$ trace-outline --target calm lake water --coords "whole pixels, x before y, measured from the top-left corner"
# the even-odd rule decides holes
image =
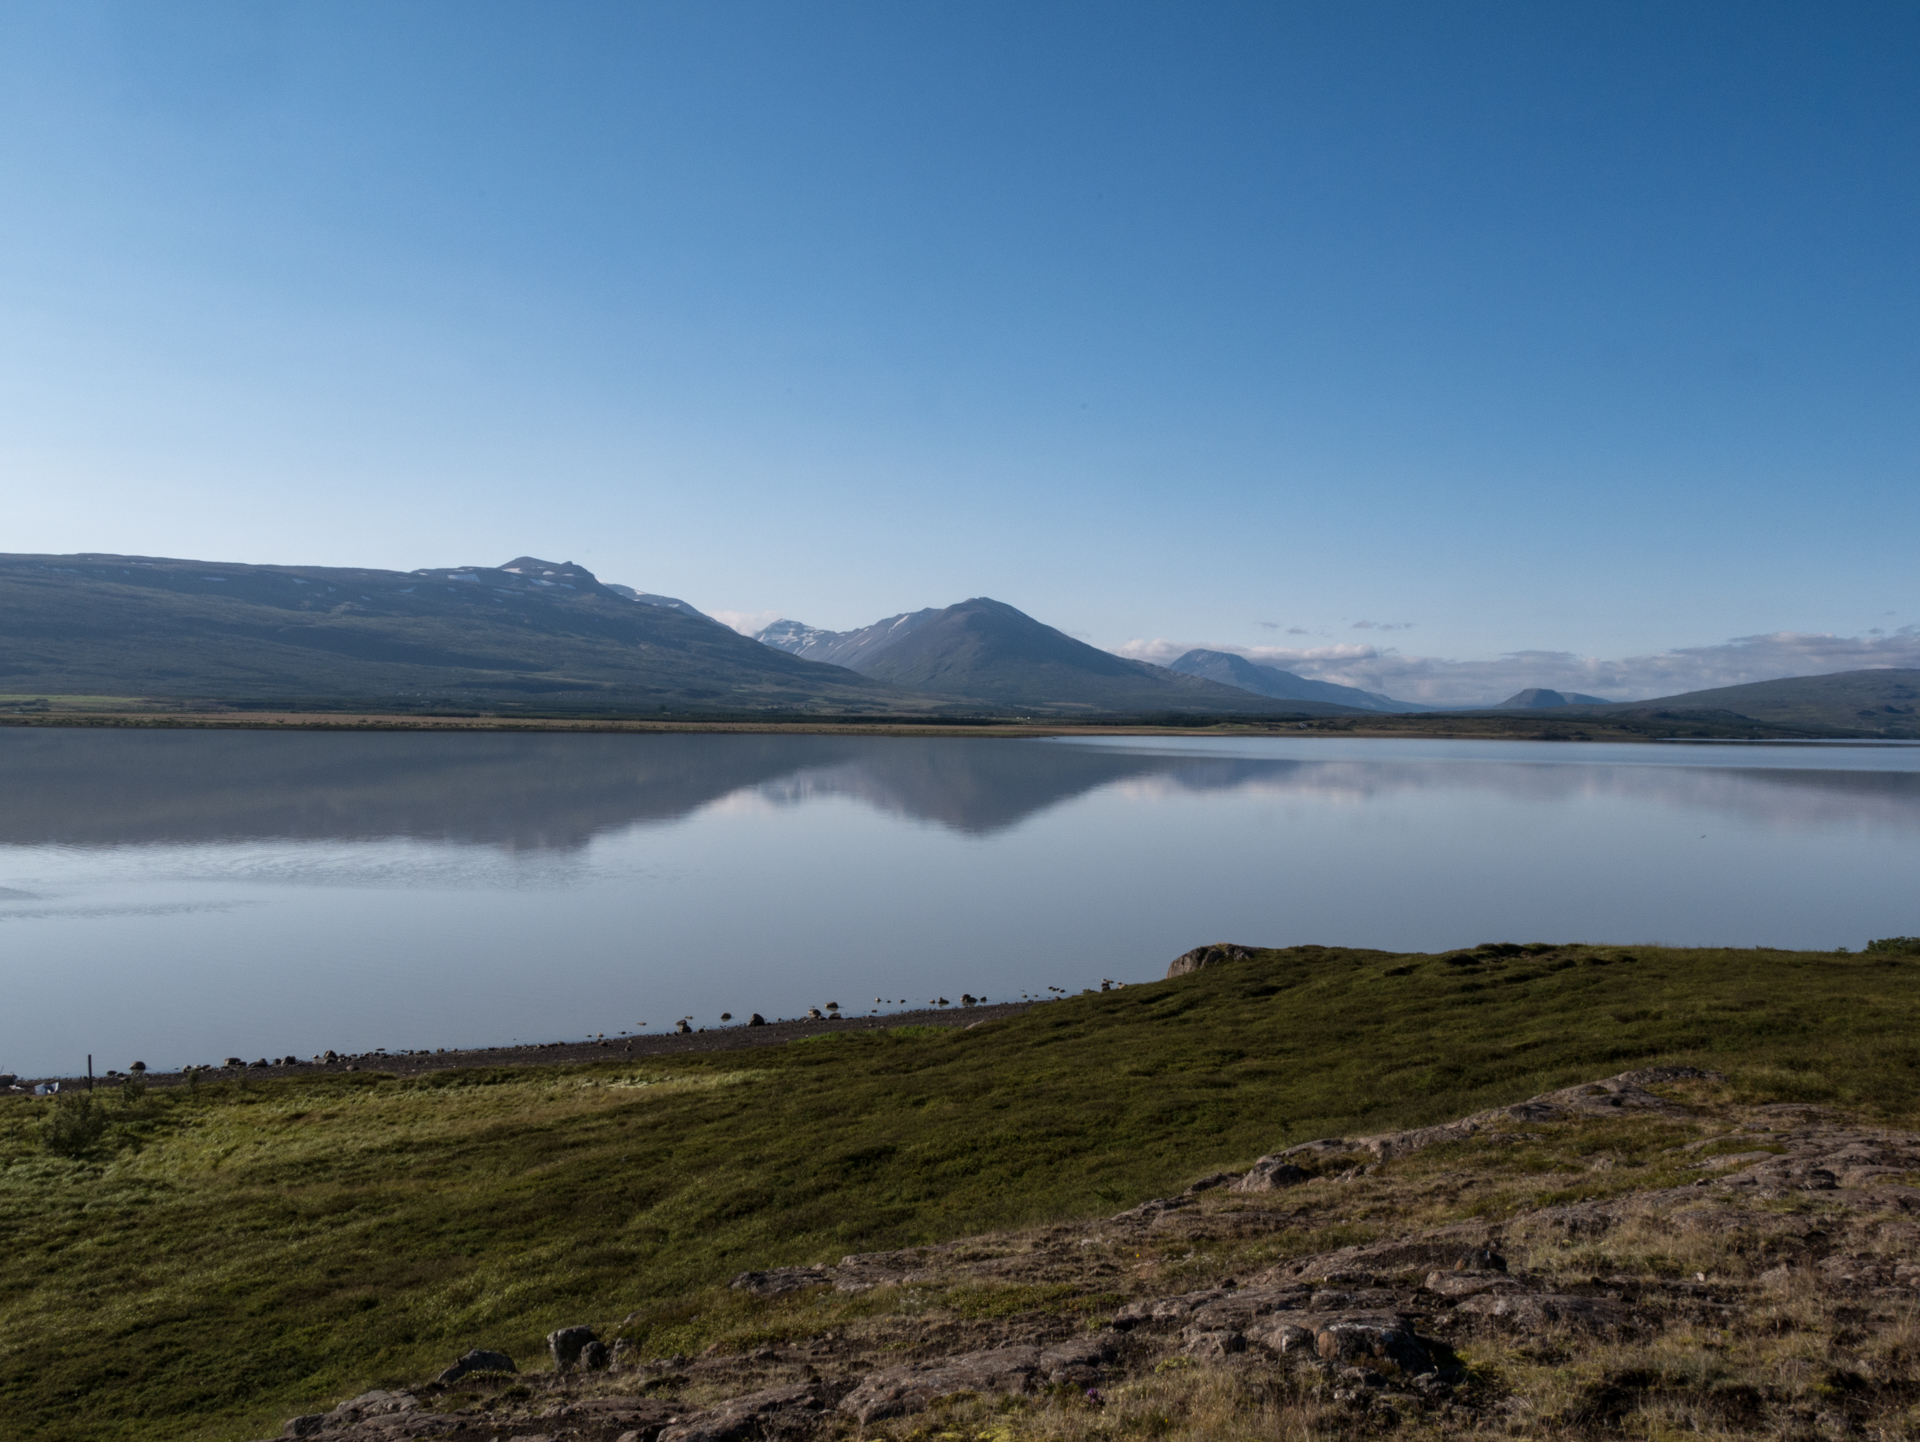
[[[1920,748],[1555,744],[1315,738],[1043,740],[731,736],[365,735],[0,730],[0,1068],[36,1076],[145,1061],[156,1067],[265,1055],[552,1040],[718,1022],[720,1012],[790,1016],[833,1000],[856,1014],[973,993],[992,999],[1160,976],[1171,957],[1201,942],[1322,943],[1427,951],[1493,940],[1858,947],[1871,936],[1920,933]]]

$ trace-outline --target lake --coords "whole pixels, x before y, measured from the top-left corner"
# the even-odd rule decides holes
[[[144,1062],[161,1069],[228,1056],[498,1044],[718,1024],[721,1013],[791,1016],[833,1000],[854,1015],[976,995],[995,1000],[1160,977],[1172,956],[1206,941],[1437,950],[1499,939],[1832,948],[1920,930],[1920,748],[1880,746],[1617,745],[1303,737],[1031,739],[728,735],[366,734],[0,729],[0,1069],[41,1076]]]

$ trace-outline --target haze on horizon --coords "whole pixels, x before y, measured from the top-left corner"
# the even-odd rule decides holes
[[[1920,450],[1920,12],[1902,4],[1470,5],[571,4],[26,3],[0,13],[0,167],[12,223],[0,228],[0,451],[11,551],[95,551],[406,569],[552,555],[750,627],[777,614],[842,631],[903,611],[989,594],[1100,646],[1157,661],[1202,644],[1410,699],[1462,704],[1534,684],[1626,697],[1868,665],[1920,665],[1914,573]]]

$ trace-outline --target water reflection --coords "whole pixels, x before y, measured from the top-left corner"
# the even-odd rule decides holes
[[[640,824],[670,822],[742,793],[779,806],[843,797],[894,817],[984,837],[1103,787],[1142,797],[1214,792],[1363,804],[1410,793],[1466,789],[1544,805],[1601,798],[1717,812],[1778,826],[1847,822],[1911,830],[1920,826],[1920,775],[1910,754],[1881,752],[1845,756],[1713,751],[1655,755],[1649,747],[1573,748],[1465,743],[1439,757],[1381,742],[1364,759],[1313,739],[1266,744],[1268,755],[1122,740],[1096,744],[1004,739],[719,735],[610,736],[17,731],[0,732],[0,844],[86,847],[254,840],[335,841],[395,838],[485,845],[525,851],[579,849],[599,835]],[[0,889],[0,901],[29,899]]]

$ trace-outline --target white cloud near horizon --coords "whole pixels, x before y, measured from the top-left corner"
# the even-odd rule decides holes
[[[744,635],[751,637],[775,621],[783,618],[783,613],[778,611],[745,612],[728,610],[716,610],[710,614],[717,620]]]
[[[1231,653],[1313,679],[1354,686],[1423,704],[1460,707],[1493,704],[1525,688],[1537,686],[1602,696],[1615,701],[1643,700],[1723,686],[1795,676],[1889,667],[1920,667],[1920,627],[1904,626],[1890,633],[1848,637],[1829,634],[1785,632],[1735,638],[1716,645],[1680,648],[1659,654],[1610,660],[1545,650],[1513,652],[1484,662],[1407,655],[1394,648],[1352,643],[1296,648],[1136,639],[1114,649],[1119,655],[1164,665],[1196,646]]]

